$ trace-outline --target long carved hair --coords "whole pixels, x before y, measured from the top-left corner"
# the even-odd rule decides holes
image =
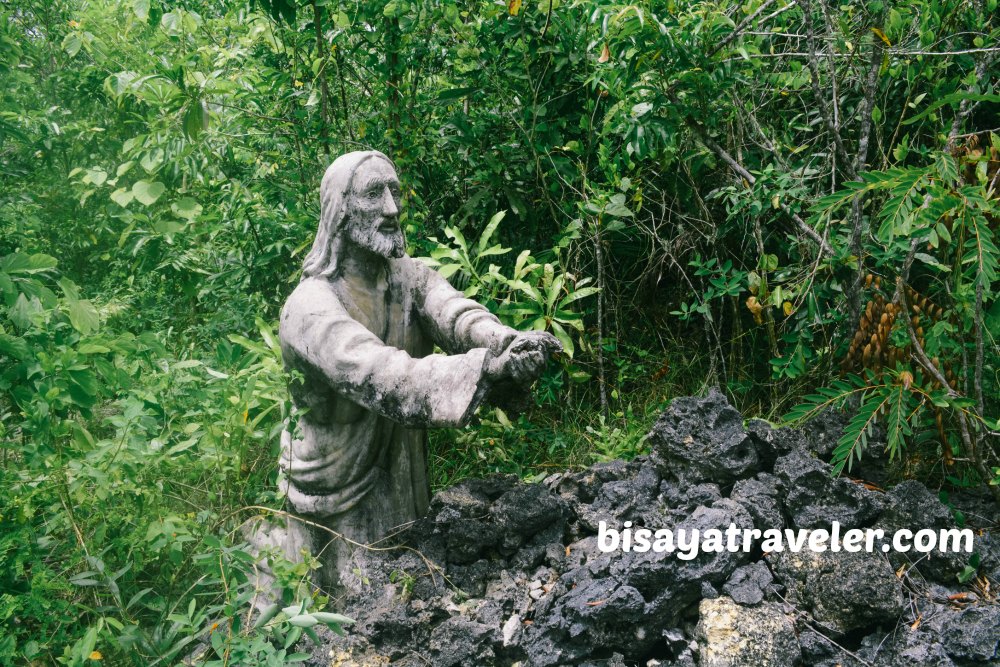
[[[396,167],[384,153],[372,150],[351,152],[338,157],[326,170],[320,186],[321,212],[318,230],[311,249],[303,263],[302,280],[315,277],[332,278],[337,276],[339,259],[343,244],[342,233],[347,201],[355,174],[362,165],[371,158],[378,158],[386,161],[391,167]]]

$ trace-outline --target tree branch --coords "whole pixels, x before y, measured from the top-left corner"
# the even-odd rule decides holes
[[[941,386],[946,392],[949,397],[955,398],[962,395],[952,388],[941,371],[928,357],[919,341],[910,318],[910,307],[907,301],[902,276],[897,279],[896,291],[903,309],[903,320],[905,321],[914,356],[920,364]],[[974,466],[997,503],[1000,503],[1000,487],[988,484],[992,477],[979,453],[976,441],[972,436],[965,411],[958,407],[955,412],[959,421],[960,433],[964,446]],[[947,447],[947,442],[941,445]]]
[[[864,95],[861,103],[858,151],[854,163],[855,178],[866,170],[866,164],[872,125],[872,115],[875,95],[877,91],[878,74],[882,61],[882,42],[878,39],[873,39],[872,52],[865,84]],[[860,292],[866,270],[862,256],[863,213],[864,195],[860,195],[852,200],[852,226],[849,247],[850,254],[858,258],[858,268],[851,291],[848,296],[852,319],[856,319],[860,312]]]
[[[810,71],[812,88],[820,109],[821,115],[829,132],[831,133],[837,155],[845,168],[847,180],[854,180],[856,176],[853,166],[853,162],[848,155],[838,128],[831,114],[827,101],[820,88],[820,76],[816,49],[814,28],[810,0],[801,0],[802,7],[807,33],[807,40],[809,52],[807,62]]]
[[[766,0],[760,7],[749,15],[735,27],[731,33],[711,50],[708,54],[708,58],[712,57],[741,35],[743,30],[767,8],[774,4],[775,0]]]
[[[756,183],[756,178],[733,158],[725,149],[712,139],[699,127],[692,122],[691,125],[699,139],[704,145],[717,154],[734,171],[752,186]],[[818,245],[821,251],[832,258],[836,253],[824,238],[804,221],[798,214],[793,211],[784,202],[780,202],[780,207],[796,224],[801,231]]]

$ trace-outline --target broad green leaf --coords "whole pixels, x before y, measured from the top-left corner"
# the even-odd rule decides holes
[[[208,128],[209,120],[209,114],[206,106],[204,100],[192,100],[187,106],[183,119],[183,126],[185,134],[192,139],[196,139],[202,132]]]
[[[556,321],[551,322],[552,332],[560,342],[567,357],[572,358],[574,353],[574,345],[572,339],[566,330]]]
[[[484,251],[488,246],[500,223],[506,215],[507,210],[501,210],[492,216],[481,234],[477,244],[477,255],[482,255]]]
[[[175,215],[191,221],[197,218],[201,213],[203,209],[201,205],[195,200],[189,197],[182,197],[176,201],[170,206]]]
[[[19,294],[15,303],[8,311],[8,317],[17,329],[23,332],[29,329],[32,325],[33,317],[44,310],[37,296],[28,299],[23,293]]]
[[[132,193],[136,200],[146,206],[151,205],[156,202],[166,189],[164,184],[158,181],[154,182],[150,182],[145,180],[140,180],[135,183],[132,188]]]
[[[108,175],[104,169],[98,168],[88,169],[86,173],[85,182],[89,182],[96,186],[101,186],[106,182]]]
[[[18,252],[0,258],[0,272],[11,274],[24,273],[29,274],[43,272],[57,267],[57,261],[54,257],[43,254],[36,254],[30,255]]]
[[[68,300],[79,300],[80,293],[77,285],[67,278],[63,277],[58,280],[58,284]]]
[[[301,614],[289,619],[288,623],[296,627],[305,628],[315,626],[319,621],[311,614]]]
[[[4,355],[15,358],[22,361],[28,361],[31,357],[31,350],[26,341],[19,337],[12,336],[8,334],[0,334],[0,355]]]
[[[575,301],[578,301],[587,297],[596,294],[601,291],[600,288],[594,287],[581,287],[581,288],[568,295],[559,302],[559,308],[564,308]]]
[[[451,264],[446,264],[442,265],[438,270],[439,274],[446,279],[450,278],[462,267],[458,264],[453,263]]]
[[[82,354],[101,354],[108,353],[112,350],[106,346],[94,343],[80,343],[76,349],[77,353]]]
[[[124,208],[134,199],[134,195],[131,190],[127,190],[124,188],[117,188],[110,196],[115,203]]]
[[[448,102],[467,97],[478,89],[470,87],[462,87],[443,90],[438,93],[437,100],[439,102]]]
[[[83,40],[81,34],[75,31],[67,34],[63,41],[62,46],[65,51],[71,58],[77,55],[83,46]]]
[[[349,617],[337,613],[321,612],[312,612],[312,616],[322,623],[329,624],[350,625],[355,623],[355,620]]]
[[[70,300],[67,304],[67,309],[70,321],[73,327],[82,334],[87,335],[98,329],[100,322],[99,314],[96,309],[89,300]]]

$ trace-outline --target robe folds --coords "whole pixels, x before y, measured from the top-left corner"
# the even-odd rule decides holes
[[[490,355],[499,355],[517,334],[479,304],[466,298],[435,271],[407,256],[389,260],[374,290],[344,277],[303,279],[282,308],[279,334],[285,365],[291,376],[289,388],[298,416],[283,433],[281,464],[287,496],[296,513],[363,544],[379,539],[396,527],[419,518],[428,508],[429,494],[425,427],[465,425],[489,389],[483,366]],[[449,354],[432,354],[435,344]]]

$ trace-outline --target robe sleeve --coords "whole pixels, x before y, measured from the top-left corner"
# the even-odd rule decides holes
[[[466,354],[448,356],[437,354],[415,359],[405,351],[387,345],[348,314],[327,281],[310,279],[302,282],[288,299],[281,315],[280,334],[283,353],[293,366],[300,365],[322,376],[337,394],[393,421],[409,426],[460,426],[467,422],[487,390],[482,368],[488,351],[482,348],[469,350]]]
[[[501,354],[518,333],[515,329],[502,324],[498,318],[477,302],[466,297],[437,272],[420,262],[411,260],[415,275],[416,297],[420,318],[424,328],[438,346],[451,353],[466,352],[475,348],[486,348],[494,355]]]

